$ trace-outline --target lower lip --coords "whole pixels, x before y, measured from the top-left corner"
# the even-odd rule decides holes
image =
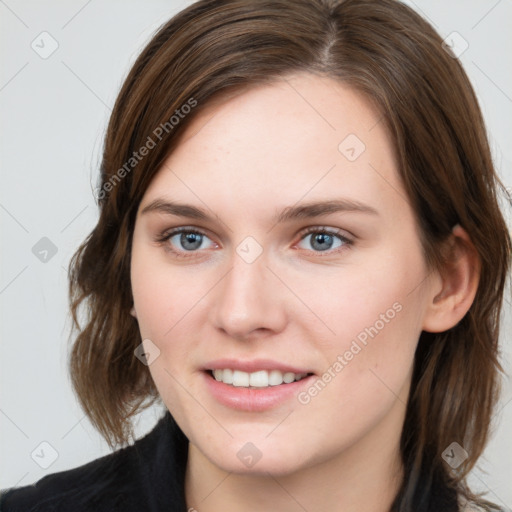
[[[296,396],[301,388],[309,384],[314,375],[311,375],[295,382],[262,388],[235,387],[216,380],[209,372],[204,371],[203,376],[206,381],[206,385],[211,393],[217,401],[226,406],[238,410],[250,412],[259,412],[276,407]]]

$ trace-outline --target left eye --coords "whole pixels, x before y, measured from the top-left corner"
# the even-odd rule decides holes
[[[341,247],[350,244],[350,240],[343,236],[335,232],[328,230],[317,230],[308,232],[302,237],[301,242],[309,238],[311,239],[309,243],[315,252],[322,252]],[[339,241],[338,245],[334,246],[336,239]]]

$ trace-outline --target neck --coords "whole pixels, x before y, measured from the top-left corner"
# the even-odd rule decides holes
[[[401,429],[396,426],[403,420],[404,406],[397,401],[395,414],[391,414],[387,425],[379,425],[379,432],[370,432],[351,447],[322,462],[285,475],[259,474],[239,474],[225,471],[214,464],[194,445],[190,442],[185,482],[185,492],[188,510],[202,512],[249,510],[253,512],[266,512],[270,510],[282,512],[294,512],[306,510],[327,510],[343,512],[359,512],[366,509],[375,512],[389,512],[392,504],[402,482],[403,472],[399,448]]]

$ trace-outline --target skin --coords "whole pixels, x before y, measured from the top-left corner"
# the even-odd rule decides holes
[[[149,186],[139,208],[133,237],[131,278],[134,302],[132,313],[138,320],[142,339],[149,339],[161,352],[149,368],[161,398],[190,441],[186,480],[187,506],[202,512],[223,510],[280,511],[319,510],[360,511],[388,511],[402,477],[399,446],[416,345],[422,330],[443,331],[456,324],[469,308],[477,286],[478,270],[468,237],[460,227],[454,228],[454,261],[447,276],[427,268],[415,216],[399,179],[392,145],[379,113],[362,95],[331,79],[300,73],[271,85],[259,86],[205,109],[187,128],[177,149],[170,155]],[[269,358],[310,370],[320,378],[349,348],[358,335],[384,316],[389,320],[333,378],[322,390],[303,404],[295,397],[265,412],[241,412],[218,403],[205,386],[202,368],[208,361],[226,356],[243,360]],[[377,212],[343,211],[276,224],[271,217],[288,206],[340,198],[363,203]],[[198,220],[157,212],[141,212],[156,199],[177,201],[205,209],[212,220]],[[205,232],[200,247],[187,251],[177,235],[164,242],[156,241],[161,234],[182,226]],[[355,134],[366,148],[351,162],[338,147],[348,134]],[[250,235],[263,251],[251,264],[237,254],[237,247]],[[261,459],[251,467],[244,466],[236,454],[249,441],[261,452]],[[335,237],[322,246],[318,241],[325,229],[337,231],[350,242]],[[395,314],[391,320],[385,313],[395,305]],[[303,234],[308,227],[318,228],[314,234]]]

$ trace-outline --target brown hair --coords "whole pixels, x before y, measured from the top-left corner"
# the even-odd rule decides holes
[[[105,138],[99,195],[100,218],[95,228],[74,255],[70,265],[70,302],[77,335],[70,356],[70,371],[75,392],[86,414],[111,447],[128,442],[133,433],[130,418],[159,399],[148,369],[133,354],[141,340],[137,322],[131,315],[130,252],[136,212],[147,187],[193,117],[218,98],[256,85],[273,82],[300,70],[334,78],[361,92],[380,109],[395,146],[400,175],[419,223],[426,260],[432,267],[441,268],[440,248],[457,222],[467,231],[481,259],[481,276],[476,298],[464,319],[446,333],[422,333],[416,350],[414,375],[402,435],[401,452],[406,476],[392,511],[459,510],[456,501],[460,496],[477,501],[464,482],[482,452],[487,440],[499,385],[498,338],[500,313],[511,254],[511,240],[497,202],[499,180],[493,166],[483,120],[473,89],[459,61],[442,47],[442,40],[432,27],[409,7],[392,0],[201,0],[184,9],[159,29],[136,61],[125,80],[114,107]],[[440,455],[455,440],[470,454],[457,472],[451,471]],[[81,310],[86,314],[83,327],[78,323]]]

